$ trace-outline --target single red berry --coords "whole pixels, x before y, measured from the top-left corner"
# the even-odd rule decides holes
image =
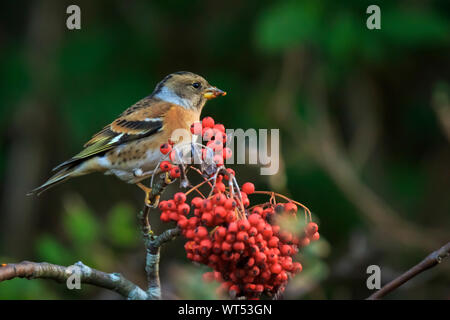
[[[162,211],[166,210],[167,208],[167,201],[161,201],[159,204],[158,208]]]
[[[242,191],[246,193],[246,194],[250,194],[254,193],[255,189],[254,184],[249,182],[245,182],[247,183],[244,183],[242,187]]]
[[[161,153],[165,155],[171,151],[172,150],[172,146],[168,143],[165,143],[161,145],[160,148]]]
[[[198,238],[202,239],[208,236],[208,230],[204,227],[202,226],[200,226],[196,228],[194,232],[196,237],[200,237]]]
[[[206,117],[202,119],[202,125],[205,129],[205,127],[212,128],[214,127],[215,123],[213,118],[211,117]]]
[[[248,218],[249,223],[253,226],[254,226],[258,225],[261,220],[261,218],[258,214],[252,213],[254,214],[251,214]],[[255,212],[254,210],[253,212]]]
[[[320,239],[320,234],[317,232],[313,234],[310,239],[312,240],[310,241],[316,241]]]
[[[273,250],[269,250],[268,255],[267,253],[267,258],[270,263],[276,263],[278,260],[278,256]]]
[[[271,228],[270,224],[266,224],[265,228],[263,230],[262,234],[264,238],[264,239],[268,240],[269,238],[270,240],[273,234],[272,228]]]
[[[261,284],[256,284],[255,289],[256,292],[260,293],[264,291],[264,286]]]
[[[293,270],[296,274],[297,273],[302,271],[302,267],[301,263],[297,262],[294,262],[293,265]]]
[[[306,230],[305,230],[308,237],[312,237],[318,230],[318,225],[316,223],[312,222],[311,222],[306,226]]]
[[[208,212],[204,213],[201,217],[201,220],[203,224],[208,225],[208,226],[212,224],[213,220],[213,216],[209,213]]]
[[[266,222],[262,220],[263,221],[260,221],[256,227],[258,231],[258,232],[262,233],[266,227],[267,222],[266,224]],[[262,237],[262,234],[261,235]]]
[[[174,179],[179,178],[181,174],[179,167],[172,167],[170,170],[170,177]]]
[[[199,221],[200,220],[196,217],[192,217],[188,219],[189,223],[189,227],[194,228],[198,225]]]
[[[169,216],[165,210],[164,212],[162,212],[160,216],[160,220],[164,222],[168,222],[170,220]]]
[[[184,216],[188,215],[190,210],[190,206],[188,204],[184,203],[178,206],[178,213],[184,215]]]
[[[243,251],[245,248],[245,244],[243,242],[237,241],[239,242],[235,242],[233,245],[233,249],[236,251]]]
[[[209,262],[212,264],[216,264],[218,263],[220,259],[219,259],[218,255],[214,254],[211,254],[208,258]],[[213,244],[213,249],[212,249],[214,252],[215,248]],[[220,246],[219,249],[220,251]]]
[[[286,272],[285,271],[281,271],[279,275],[278,273],[277,279],[278,279],[282,282],[284,282],[288,280],[288,277]]]
[[[283,269],[281,265],[277,263],[276,263],[271,266],[270,271],[275,274],[279,274],[282,270]]]
[[[225,218],[227,213],[224,207],[220,206],[216,206],[214,209],[214,216],[217,217],[221,217],[219,218],[223,219]]]
[[[297,213],[298,208],[297,207],[294,203],[290,202],[285,204],[285,210],[290,213],[293,214]]]
[[[214,136],[214,130],[210,128],[203,128],[202,135],[204,141],[211,141]]]
[[[251,237],[255,236],[258,232],[258,231],[255,227],[251,227],[248,232],[249,236]]]
[[[219,237],[219,238],[223,238],[222,239],[226,236],[227,230],[225,227],[221,226],[217,228],[215,232]]]
[[[286,271],[291,271],[293,267],[293,265],[292,261],[283,261],[282,265],[283,269],[288,270]]]
[[[228,228],[228,232],[236,233],[238,230],[238,226],[236,222],[233,222],[229,224]]]
[[[229,168],[226,169],[226,170],[230,175],[235,176],[235,171],[233,169]],[[230,178],[227,176],[225,176],[225,179],[227,180]]]
[[[194,197],[196,198],[193,198],[191,202],[193,206],[194,205],[196,208],[200,208],[202,204],[203,200],[203,199],[199,197]]]
[[[229,243],[234,243],[236,240],[236,235],[233,233],[228,233],[225,238],[225,241]]]
[[[216,124],[212,127],[217,130],[224,133],[225,132],[225,128],[223,124]]]
[[[270,271],[266,270],[268,271],[263,271],[260,276],[262,279],[266,280],[266,281],[270,279],[271,275]],[[269,284],[267,284],[265,285],[267,289],[271,290],[272,285],[271,287]]]
[[[251,275],[255,277],[259,275],[260,273],[260,269],[256,266],[255,266],[251,269],[250,273],[251,271]]]
[[[224,204],[225,209],[230,210],[235,208],[236,206],[237,205],[235,200],[233,199],[227,199]]]
[[[280,230],[280,226],[276,225],[273,225],[272,228],[274,234],[277,235],[278,235]]]
[[[232,249],[232,244],[231,244],[228,242],[222,242],[222,251],[226,252],[230,252]]]
[[[176,207],[175,201],[171,199],[172,200],[168,200],[166,205],[167,207],[167,209],[174,210]]]
[[[193,239],[195,235],[193,229],[188,229],[186,230],[185,237],[188,239]],[[190,222],[189,220],[191,219],[188,219],[188,223],[186,227],[187,228],[190,226]]]
[[[172,164],[168,161],[163,161],[160,163],[160,167],[161,171],[166,172],[170,170],[172,168]]]
[[[224,183],[220,182],[218,183],[216,183],[215,187],[215,191],[218,192],[225,192],[226,188]]]
[[[211,249],[212,245],[212,244],[211,240],[207,239],[203,239],[200,243],[200,250],[204,252],[209,251]]]
[[[258,252],[255,257],[255,259],[256,263],[260,264],[265,262],[267,260],[267,256],[263,253],[262,252]]]
[[[223,193],[218,193],[220,194],[217,194],[212,198],[214,203],[217,205],[222,205],[226,202],[227,198],[226,197]]]
[[[238,221],[238,229],[242,231],[246,231],[250,229],[251,226],[248,220],[247,219],[243,219],[243,220]]]
[[[225,219],[227,223],[231,223],[237,220],[236,216],[234,211],[230,210],[226,212],[228,213],[227,214]]]
[[[188,224],[188,219],[184,216],[180,216],[180,218],[178,220],[177,224],[181,229],[185,229]]]
[[[195,122],[191,125],[190,129],[191,133],[195,135],[201,135],[202,133],[202,123],[200,122]]]
[[[185,202],[186,200],[186,196],[183,192],[179,192],[174,195],[174,199],[177,204],[181,204]]]
[[[169,219],[174,221],[178,221],[179,217],[179,214],[178,213],[174,211],[170,211],[169,214]]]
[[[283,255],[291,255],[292,251],[292,247],[288,245],[283,245],[282,247],[281,245],[281,250],[280,250]]]
[[[248,233],[244,231],[239,231],[236,237],[236,239],[239,241],[247,241],[248,237],[249,239]]]
[[[202,203],[201,207],[203,211],[208,211],[212,210],[213,205],[211,201],[207,199],[204,199],[202,202]]]

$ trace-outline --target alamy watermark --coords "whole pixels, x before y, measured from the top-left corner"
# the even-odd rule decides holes
[[[367,267],[366,272],[366,273],[370,275],[367,279],[366,281],[366,285],[369,290],[379,290],[381,287],[381,270],[379,266],[377,265],[371,265]]]
[[[66,25],[69,30],[77,30],[81,29],[81,10],[79,6],[77,5],[69,5],[66,9],[66,13],[70,15],[66,18]]]
[[[67,268],[65,273],[70,274],[66,281],[66,285],[69,290],[77,289],[80,290],[81,288],[81,278],[82,272],[81,267],[75,264],[68,267]]]
[[[197,135],[192,135],[190,130],[180,129],[174,130],[171,136],[170,140],[175,142],[184,141],[188,143],[181,143],[176,145],[176,157],[172,161],[177,164],[195,164],[214,163],[219,164],[217,159],[223,160],[223,152],[229,152],[230,156],[225,159],[223,164],[248,164],[261,166],[260,171],[260,175],[273,175],[277,174],[279,169],[280,149],[280,142],[279,129],[248,129],[244,131],[243,129],[227,129],[224,135],[210,134],[206,133]]]
[[[381,29],[381,10],[379,6],[377,5],[371,5],[367,7],[366,12],[366,13],[371,15],[366,19],[366,25],[369,30],[372,30],[377,29],[377,30]]]

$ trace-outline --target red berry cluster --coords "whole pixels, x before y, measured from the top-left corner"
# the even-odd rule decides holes
[[[204,117],[201,122],[196,122],[191,125],[190,130],[193,135],[201,136],[203,142],[206,142],[206,148],[201,149],[201,156],[203,161],[213,161],[218,166],[224,165],[225,160],[231,158],[232,152],[230,148],[226,147],[227,137],[224,125],[215,123],[214,119],[210,117]],[[168,172],[170,177],[173,179],[179,178],[181,174],[180,168],[176,164],[176,152],[173,141],[169,140],[168,142],[161,145],[160,148],[160,152],[164,155],[168,155],[168,160],[160,162],[159,169],[163,172]]]
[[[289,278],[302,270],[302,265],[298,262],[294,262],[293,258],[299,248],[308,245],[310,240],[317,240],[319,236],[317,224],[309,222],[301,238],[280,228],[276,223],[275,215],[287,213],[296,215],[297,207],[293,202],[266,205],[257,205],[250,210],[240,211],[240,201],[238,196],[233,196],[225,190],[225,185],[222,181],[224,175],[219,175],[211,197],[204,199],[197,197],[188,202],[184,193],[176,193],[172,199],[160,202],[161,220],[165,222],[176,221],[187,241],[184,247],[190,260],[207,265],[215,270],[204,274],[205,281],[214,279],[222,283],[221,288],[227,291],[232,297],[244,296],[248,298],[258,298],[264,293],[270,296],[284,288]],[[250,202],[247,195],[254,192],[254,186],[250,183],[245,183],[242,188],[241,196],[243,205],[248,208]]]
[[[193,135],[201,136],[203,142],[206,142],[207,149],[202,149],[202,160],[207,160],[211,155],[207,153],[211,150],[213,152],[212,157],[212,160],[219,166],[223,165],[225,160],[230,158],[232,156],[232,152],[230,148],[226,147],[227,137],[224,125],[220,124],[216,124],[213,118],[209,117],[204,117],[201,122],[196,122],[192,124],[190,130]]]
[[[289,278],[302,270],[302,265],[292,260],[299,248],[307,246],[311,240],[319,240],[318,225],[310,221],[301,234],[294,234],[280,228],[277,218],[286,215],[296,216],[297,206],[291,199],[286,203],[277,203],[272,192],[271,202],[251,207],[248,195],[255,193],[255,186],[249,182],[243,184],[239,191],[234,188],[237,184],[234,171],[223,167],[224,161],[233,154],[226,146],[227,138],[224,125],[215,123],[211,117],[207,117],[191,125],[191,133],[202,137],[206,144],[206,148],[202,148],[202,160],[208,162],[212,159],[216,164],[220,174],[210,173],[203,175],[215,178],[213,182],[205,178],[202,183],[192,188],[186,193],[176,193],[172,199],[160,202],[159,207],[161,211],[160,219],[165,222],[175,221],[187,240],[184,246],[189,260],[210,266],[214,270],[204,274],[205,280],[216,280],[222,283],[221,287],[233,297],[259,298],[263,293],[270,296],[284,290]],[[174,165],[176,153],[173,143],[170,141],[160,147],[161,154],[168,155],[168,160],[160,162],[160,170],[169,173],[171,178],[178,178],[180,174],[180,165]],[[207,182],[210,186],[210,196],[206,197],[196,189]],[[195,190],[202,196],[187,201],[187,195]]]
[[[168,172],[171,178],[174,179],[179,178],[181,174],[180,168],[176,165],[171,164],[173,161],[175,156],[175,152],[173,148],[174,143],[173,142],[169,140],[168,142],[163,144],[160,146],[160,150],[163,155],[165,155],[169,154],[169,157],[171,161],[162,161],[159,166],[161,171],[164,172]]]

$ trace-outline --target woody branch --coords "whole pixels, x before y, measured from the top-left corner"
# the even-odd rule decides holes
[[[177,228],[169,229],[158,236],[154,236],[149,220],[149,215],[152,209],[158,205],[160,196],[170,182],[165,174],[160,174],[159,178],[152,186],[152,191],[149,198],[152,204],[153,202],[153,207],[146,205],[140,214],[141,229],[146,250],[146,263],[145,270],[147,274],[147,280],[148,284],[147,293],[149,299],[153,300],[157,300],[161,299],[161,289],[159,273],[160,249],[163,244],[173,239],[180,234],[180,230]]]
[[[430,254],[423,260],[418,264],[413,267],[407,271],[384,286],[379,290],[366,299],[370,300],[374,300],[383,298],[384,296],[393,291],[411,279],[423,272],[435,266],[440,263],[446,258],[450,256],[450,241],[448,243]]]
[[[68,278],[72,276],[75,270],[79,270],[80,282],[84,284],[89,284],[114,291],[126,298],[132,300],[140,300],[147,299],[147,293],[138,286],[122,276],[120,273],[106,273],[89,267],[80,262],[78,262],[71,266],[66,267],[45,262],[39,263],[35,262],[24,261],[16,264],[8,264],[0,266],[0,282],[16,278],[37,279],[50,279],[59,282],[66,282]]]

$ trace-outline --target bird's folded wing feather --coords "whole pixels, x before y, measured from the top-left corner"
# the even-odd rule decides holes
[[[134,105],[128,109],[118,118],[110,124],[106,126],[99,132],[92,137],[84,146],[85,148],[79,153],[69,160],[61,164],[52,170],[58,170],[77,161],[96,155],[111,149],[121,144],[153,135],[161,130],[163,126],[163,120],[166,113],[172,106],[170,103],[159,101],[146,106],[142,106],[138,104]]]

